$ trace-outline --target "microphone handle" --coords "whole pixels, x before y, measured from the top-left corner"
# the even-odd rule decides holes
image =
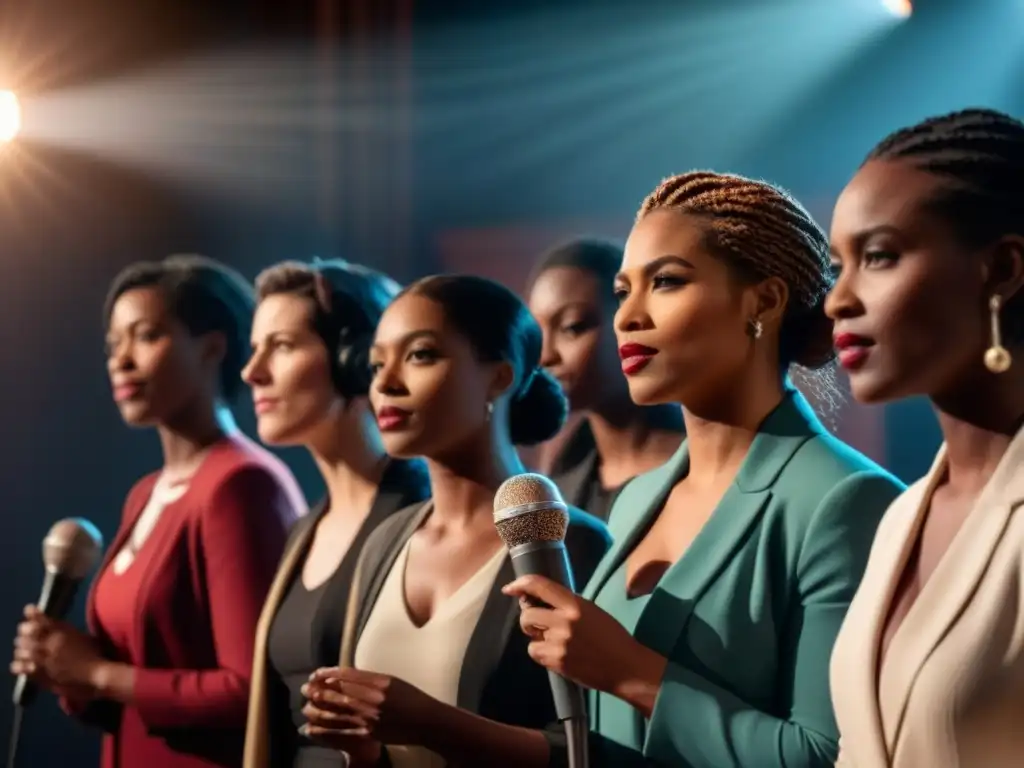
[[[69,612],[73,604],[81,581],[46,570],[44,580],[37,606],[47,616],[54,619],[63,619]],[[12,699],[16,707],[27,707],[33,702],[38,688],[24,675],[19,675],[16,679]]]
[[[545,577],[575,592],[573,576],[566,549],[562,541],[542,541],[518,545],[509,551],[516,578],[528,575],[537,575]],[[549,674],[556,714],[559,721],[578,720],[586,722],[587,718],[586,696],[583,690],[575,683],[549,670]]]

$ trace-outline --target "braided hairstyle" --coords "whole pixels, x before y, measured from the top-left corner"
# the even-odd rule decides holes
[[[721,256],[745,281],[756,282],[772,277],[781,278],[789,287],[790,296],[780,331],[780,361],[784,370],[794,363],[812,370],[825,368],[833,361],[832,324],[824,312],[824,300],[832,284],[828,238],[806,210],[783,190],[765,182],[751,180],[740,176],[703,171],[694,171],[667,178],[645,199],[637,215],[638,220],[655,210],[670,209],[703,218],[707,223],[706,235],[710,249]]]
[[[1024,123],[1002,112],[981,108],[964,110],[930,118],[892,133],[872,150],[864,163],[875,160],[908,162],[918,169],[940,177],[942,182],[937,193],[928,203],[931,209],[941,216],[968,247],[984,247],[1009,234],[1024,235]],[[1008,341],[1024,343],[1024,292],[1018,292],[1006,302],[1003,316],[1004,332]]]

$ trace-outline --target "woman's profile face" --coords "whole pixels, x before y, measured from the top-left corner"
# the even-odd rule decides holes
[[[345,407],[333,383],[327,347],[312,326],[314,308],[310,299],[290,294],[275,294],[262,299],[256,310],[252,330],[252,355],[242,374],[243,380],[251,387],[259,435],[263,442],[274,445],[310,445],[323,428],[328,428],[335,423],[332,417]]]
[[[728,387],[750,358],[753,341],[749,333],[749,320],[756,315],[756,297],[737,282],[726,263],[707,249],[703,224],[698,218],[671,210],[653,210],[636,223],[627,241],[622,269],[614,284],[620,305],[614,320],[623,371],[626,375],[632,400],[640,405],[703,402],[718,388]]]
[[[599,406],[613,393],[622,391],[624,384],[617,349],[610,298],[611,286],[601,283],[593,273],[574,267],[552,267],[540,273],[532,285],[528,299],[529,309],[543,331],[543,345],[541,363],[562,385],[573,411],[587,411]]]
[[[835,322],[834,337],[840,362],[849,374],[853,396],[861,402],[880,402],[916,395],[932,395],[953,389],[964,375],[979,371],[989,339],[983,260],[962,245],[949,225],[926,205],[939,193],[940,178],[902,162],[877,160],[866,163],[840,195],[834,210],[831,235],[833,259],[839,275],[826,303],[826,311]]]
[[[424,296],[410,292],[395,300],[382,315],[370,353],[370,362],[373,375],[370,398],[386,450],[391,456],[439,458],[457,451],[488,429],[487,405],[496,395],[496,364],[480,363],[467,339],[447,322],[443,306]]]
[[[218,354],[208,338],[198,338],[191,336],[184,324],[173,315],[161,290],[155,286],[130,289],[119,296],[112,307],[106,335],[107,365],[115,402],[125,422],[133,426],[154,426],[172,419],[200,397],[214,395],[209,390],[208,381],[219,360],[211,356]]]

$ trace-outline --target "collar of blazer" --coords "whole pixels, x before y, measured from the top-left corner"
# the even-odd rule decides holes
[[[800,392],[789,389],[779,404],[765,419],[735,479],[718,503],[716,510],[690,545],[685,555],[671,566],[641,612],[634,631],[636,639],[666,658],[671,658],[699,600],[727,566],[761,517],[771,498],[774,482],[802,445],[824,431]],[[687,473],[689,465],[688,441],[684,441],[678,452],[662,467],[630,482],[617,499],[609,520],[614,544],[587,586],[584,596],[593,600],[610,577],[644,536],[678,480]]]
[[[881,640],[895,591],[914,551],[935,489],[944,481],[948,467],[945,445],[941,446],[930,471],[892,504],[879,528],[865,575],[848,613],[840,637],[845,685],[835,704],[850,745],[843,746],[869,762],[883,764],[894,751],[917,675],[972,599],[1002,541],[1015,509],[1024,503],[1024,428],[1018,431],[954,539],[893,636],[880,668]]]

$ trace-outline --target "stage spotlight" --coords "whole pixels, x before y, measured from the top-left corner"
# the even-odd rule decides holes
[[[883,0],[884,7],[893,15],[900,18],[907,18],[911,15],[913,10],[911,0]]]
[[[9,91],[0,91],[0,142],[9,142],[17,136],[21,126],[21,109],[16,95]]]

